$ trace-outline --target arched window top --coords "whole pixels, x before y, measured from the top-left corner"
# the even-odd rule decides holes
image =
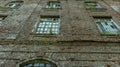
[[[24,2],[25,1],[12,1],[8,3],[7,2],[6,6],[12,8],[20,7]]]
[[[38,59],[34,60],[32,60],[25,62],[20,65],[20,67],[57,67],[56,64],[53,63],[53,62],[41,59],[40,60]]]

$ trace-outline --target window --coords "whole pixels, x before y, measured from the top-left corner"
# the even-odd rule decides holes
[[[60,8],[61,6],[60,7],[60,2],[56,1],[51,1],[47,3],[46,8]]]
[[[59,30],[59,26],[60,22],[59,16],[52,16],[48,17],[41,17],[41,20],[40,21],[37,25],[36,33],[39,34],[58,34]]]
[[[2,25],[3,21],[4,20],[6,16],[0,16],[0,27]]]
[[[98,3],[94,2],[86,2],[85,5],[86,3],[86,8],[101,8],[101,7]]]
[[[119,12],[120,10],[120,5],[119,7],[117,6],[111,6],[114,10]]]
[[[23,3],[23,1],[11,1],[13,2],[9,2],[6,6],[11,8],[15,8],[21,6]]]
[[[20,67],[57,67],[55,64],[49,61],[43,60],[33,60],[26,62],[20,65]]]
[[[113,21],[111,17],[94,17],[97,24],[100,30],[103,34],[120,34],[120,30],[116,23]]]

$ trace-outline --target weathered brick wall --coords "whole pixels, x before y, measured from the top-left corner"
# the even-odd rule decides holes
[[[84,1],[77,1],[73,0],[69,1],[64,1],[62,0],[61,3],[62,8],[58,10],[54,9],[56,10],[46,9],[44,8],[47,2],[47,0],[41,0],[39,3],[39,0],[25,0],[23,5],[19,8],[18,9],[10,10],[11,11],[6,14],[8,14],[7,18],[5,18],[4,22],[0,28],[0,67],[18,67],[22,62],[33,59],[44,59],[52,61],[56,63],[58,67],[110,67],[120,67],[120,36],[118,35],[113,36],[101,35],[101,34],[95,22],[94,21],[93,16],[112,16],[112,17],[116,23],[120,26],[120,18],[119,11],[117,12],[112,9],[111,9],[110,5],[112,5],[112,3],[110,2],[117,2],[113,1],[99,1],[99,2],[104,8],[102,11],[100,10],[93,11],[89,10],[88,11],[85,7]],[[35,24],[40,21],[40,16],[44,16],[46,15],[59,15],[61,20],[60,25],[60,31],[59,35],[53,36],[37,36],[31,31],[35,29]],[[4,5],[12,0],[0,0],[0,5]],[[1,15],[4,12],[0,12]]]
[[[87,43],[81,42],[73,42],[69,43],[54,43],[50,45],[49,43],[35,44],[36,45],[31,44],[27,45],[22,44],[14,45],[16,44],[2,45],[0,47],[0,55],[1,65],[5,65],[5,67],[10,67],[6,65],[10,64],[13,67],[15,67],[22,62],[27,61],[25,60],[30,60],[34,58],[35,59],[39,59],[44,58],[53,60],[59,67],[70,67],[74,66],[76,67],[85,66],[102,67],[102,66],[107,67],[107,65],[111,65],[111,67],[117,67],[117,65],[119,65],[120,58],[119,53],[120,55],[120,47],[119,43],[99,43],[85,42]],[[72,46],[69,46],[70,45]]]

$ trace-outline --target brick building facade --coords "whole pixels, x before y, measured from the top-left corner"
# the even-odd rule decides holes
[[[24,1],[18,0],[0,0],[0,67],[120,67],[120,1],[118,0],[22,0]]]

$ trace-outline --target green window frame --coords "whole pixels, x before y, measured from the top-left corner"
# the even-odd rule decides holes
[[[86,3],[86,8],[101,8],[100,4],[99,4],[95,2],[86,2],[85,5]]]

